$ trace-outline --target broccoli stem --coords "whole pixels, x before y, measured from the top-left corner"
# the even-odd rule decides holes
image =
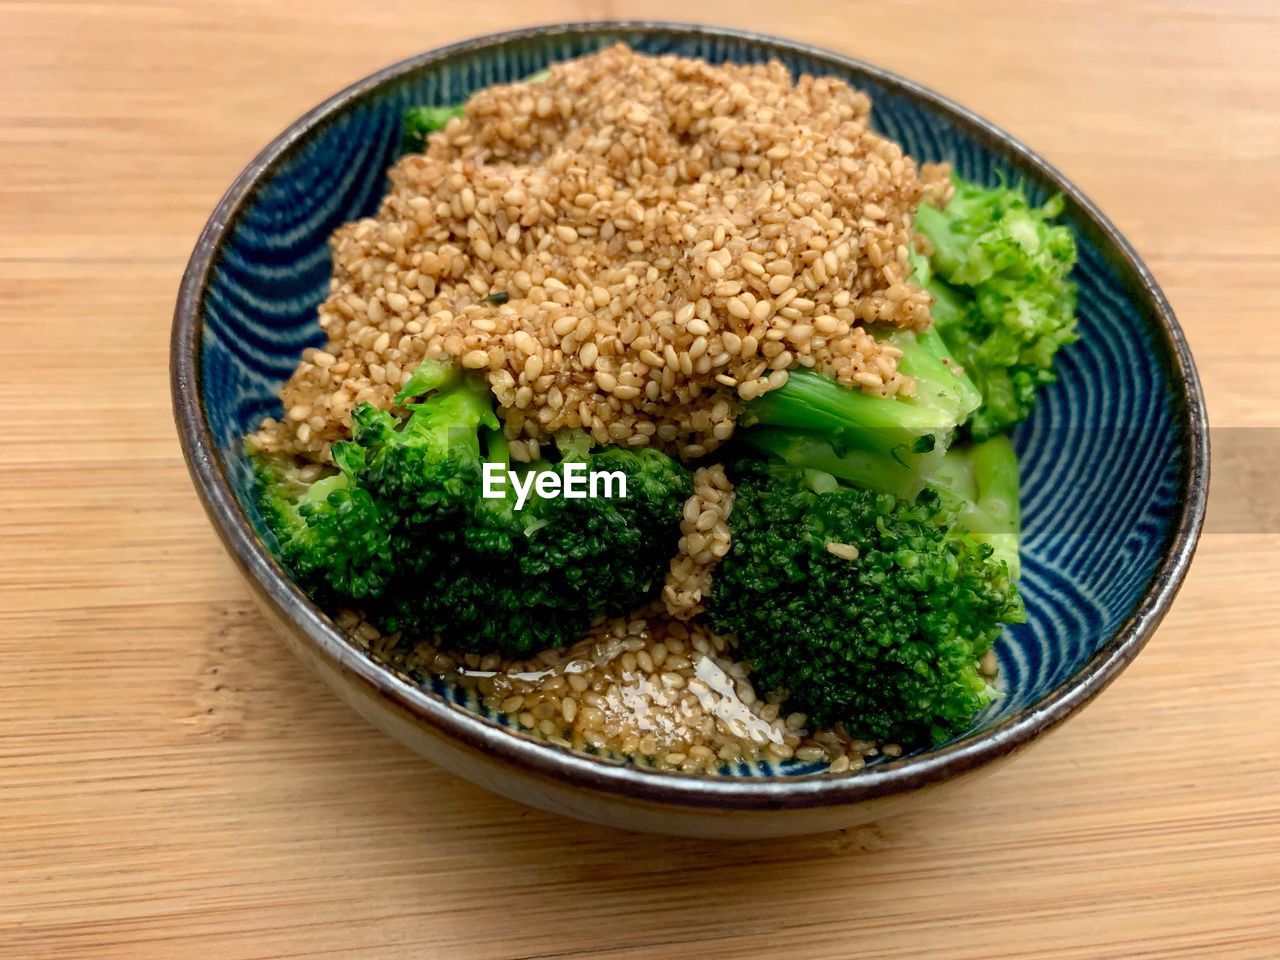
[[[925,456],[931,461],[937,458],[931,454],[897,458],[891,454],[849,448],[839,452],[817,433],[770,427],[749,430],[744,433],[743,440],[754,449],[781,460],[787,465],[813,474],[810,484],[817,493],[823,481],[832,477],[844,483],[889,493],[903,499],[912,500],[924,487],[926,476],[918,467]]]
[[[409,380],[395,397],[394,401],[397,406],[402,406],[409,400],[452,385],[460,378],[460,371],[456,365],[448,361],[428,359],[421,362],[414,370]]]
[[[964,220],[972,203],[958,190],[945,212],[926,203],[921,203],[916,213],[915,225],[917,232],[927,236],[933,248],[929,260],[940,268],[953,268],[964,261],[969,251],[973,238],[964,234],[955,224]]]
[[[510,450],[509,443],[502,429],[488,429],[484,430],[485,448],[485,461],[499,464],[508,469],[510,468]]]
[[[1021,520],[1019,498],[1020,476],[1016,455],[1009,439],[1001,434],[982,442],[949,450],[929,480],[928,485],[959,502],[957,521],[968,530],[975,540],[990,544],[996,558],[1006,562],[1011,576],[1016,579],[1020,573],[1019,545]]]
[[[768,426],[817,431],[837,444],[879,453],[924,452],[939,444],[945,446],[959,423],[975,408],[980,398],[974,385],[948,365],[942,341],[931,333],[917,334],[901,331],[888,336],[887,341],[902,351],[898,367],[917,381],[913,396],[878,397],[844,386],[830,378],[806,369],[792,370],[786,384],[749,403],[740,422],[745,426]]]
[[[846,482],[911,498],[918,492],[947,449],[959,424],[978,406],[981,397],[971,381],[950,363],[944,343],[935,333],[897,331],[886,340],[903,352],[897,366],[916,381],[914,395],[882,398],[851,389],[811,370],[793,370],[786,384],[749,404],[741,419],[743,440],[753,448],[774,455],[796,468],[821,471]]]
[[[948,429],[953,432],[983,401],[979,390],[964,372],[951,361],[951,354],[943,338],[935,329],[912,334],[904,331],[896,332],[887,339],[904,352],[898,361],[898,369],[916,380],[915,403],[948,413]]]
[[[960,291],[934,275],[930,260],[913,249],[910,254],[913,276],[917,284],[935,298],[930,311],[934,326],[925,334],[930,340],[930,347],[939,357],[951,360],[954,356],[947,344],[946,329],[964,322],[967,310],[967,301]],[[981,396],[981,390],[973,383],[975,391]]]
[[[957,289],[938,278],[933,278],[922,285],[935,301],[931,307],[931,315],[934,322],[933,333],[946,350],[946,331],[965,320],[967,309],[966,300]]]

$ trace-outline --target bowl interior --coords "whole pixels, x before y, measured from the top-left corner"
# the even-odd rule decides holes
[[[239,439],[264,415],[279,415],[278,389],[306,347],[323,343],[314,312],[327,291],[330,269],[329,235],[340,223],[375,211],[398,146],[400,117],[406,105],[456,103],[484,85],[519,79],[547,65],[623,39],[638,50],[737,62],[779,59],[793,71],[838,75],[873,96],[875,125],[919,161],[949,160],[963,176],[987,183],[1020,179],[1037,200],[1055,191],[1053,181],[1011,145],[909,85],[839,59],[757,38],[717,36],[690,30],[621,28],[606,31],[581,29],[462,45],[372,79],[315,124],[306,125],[262,173],[258,187],[237,210],[208,276],[202,308],[201,388],[204,411],[228,476],[249,519],[261,531],[249,494],[252,481]],[[1078,236],[1081,341],[1059,354],[1060,381],[1044,391],[1033,415],[1014,437],[1024,475],[1024,591],[1029,621],[1006,632],[997,649],[1006,695],[980,717],[967,738],[1046,697],[1079,670],[1135,609],[1147,591],[1175,534],[1188,445],[1185,393],[1152,297],[1137,274],[1084,209],[1069,197],[1065,214]],[[777,767],[742,765],[723,772],[742,776],[815,773],[816,766],[792,762]],[[423,679],[439,696],[479,709],[462,691],[435,679]]]

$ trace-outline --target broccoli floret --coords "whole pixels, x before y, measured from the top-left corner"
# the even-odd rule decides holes
[[[422,152],[426,147],[426,141],[429,134],[446,128],[451,119],[464,116],[464,105],[456,104],[445,106],[416,106],[408,108],[403,115],[401,126],[401,154]],[[550,69],[543,69],[524,78],[523,82],[530,83],[544,82],[550,75]]]
[[[1022,189],[1006,186],[986,188],[953,176],[955,194],[943,211],[925,204],[917,211],[916,228],[933,246],[926,264],[916,257],[917,278],[936,299],[932,312],[936,328],[949,350],[981,392],[983,403],[968,422],[968,429],[977,441],[1008,431],[1030,413],[1038,388],[1056,379],[1052,366],[1056,351],[1077,339],[1075,314],[1077,290],[1069,275],[1076,259],[1076,246],[1070,227],[1052,222],[1062,211],[1062,198],[1057,196],[1038,208],[1030,205]]]
[[[992,557],[992,547],[975,539],[957,523],[957,510],[946,496],[927,488],[913,502],[885,493],[845,487],[786,466],[740,463],[735,473],[735,500],[730,522],[732,546],[717,570],[707,608],[715,630],[736,633],[759,689],[785,688],[790,708],[805,712],[817,726],[842,722],[854,737],[886,740],[913,747],[941,742],[963,731],[994,694],[979,672],[979,662],[1006,623],[1022,619],[1022,607],[1006,565]]]
[[[512,483],[504,484],[504,498],[481,500],[471,523],[462,532],[465,548],[458,562],[466,564],[466,572],[450,579],[440,595],[457,646],[478,652],[500,649],[510,653],[524,654],[580,639],[594,618],[628,612],[652,596],[660,585],[678,538],[681,512],[692,486],[689,472],[660,451],[607,448],[592,452],[568,452],[560,462],[516,466],[516,475],[529,492],[520,510]],[[597,470],[625,477],[626,497],[541,497],[535,490],[541,474],[555,474],[562,485],[570,463],[579,464],[584,477]],[[497,458],[491,455],[506,470],[513,465]],[[615,495],[622,488],[615,478]]]
[[[512,483],[503,484],[501,496],[484,497],[484,464],[500,466],[503,478],[513,468],[487,385],[446,363],[429,361],[419,366],[396,401],[410,412],[405,417],[365,404],[353,411],[353,439],[345,456],[357,467],[354,480],[381,507],[398,573],[368,612],[385,629],[440,635],[452,646],[468,651],[524,654],[578,640],[597,616],[624,612],[644,602],[658,586],[677,541],[682,505],[692,489],[689,472],[659,451],[610,448],[592,451],[585,436],[566,440],[560,461],[513,466],[522,484],[531,484],[525,503],[519,503]],[[561,485],[569,463],[581,463],[584,477],[592,471],[615,471],[625,477],[626,497],[540,497],[535,490],[539,473],[555,472]]]
[[[527,548],[520,561],[524,578],[546,579],[556,597],[576,597],[595,613],[623,613],[659,587],[676,547],[684,503],[693,491],[690,472],[657,449],[608,447],[586,454],[570,452],[556,469],[562,473],[568,463],[582,462],[587,475],[597,472],[625,478],[627,497],[610,499],[602,497],[544,499],[533,505],[533,528],[527,531]]]
[[[420,152],[426,149],[426,141],[429,134],[444,129],[453,118],[463,116],[465,110],[461,104],[448,106],[417,106],[407,109],[403,115],[401,127],[401,154]]]
[[[463,530],[470,524],[480,492],[480,470],[484,460],[481,440],[499,430],[489,389],[481,380],[462,376],[457,368],[444,362],[428,361],[418,366],[396,403],[408,403],[410,397],[428,394],[423,403],[409,404],[410,414],[406,419],[368,404],[361,404],[352,413],[352,445],[362,451],[363,465],[358,474],[359,483],[383,506],[390,520],[390,537],[397,562],[411,577],[437,568],[438,557],[452,555],[459,547]]]
[[[786,384],[749,403],[740,419],[740,439],[755,449],[782,459],[794,468],[819,470],[845,481],[910,498],[919,492],[949,446],[959,425],[979,406],[981,398],[972,382],[946,360],[947,350],[933,331],[916,334],[899,330],[886,338],[902,352],[898,368],[915,379],[914,393],[885,398],[848,388],[823,375],[803,368],[792,370]]]
[[[353,471],[358,468],[358,459],[347,445],[337,444],[333,453],[342,469],[324,471],[320,477],[303,479],[303,468],[286,457],[255,455],[256,498],[260,513],[276,539],[279,559],[304,589],[325,601],[356,602],[380,596],[395,570],[386,529],[386,519],[368,492],[353,484]]]

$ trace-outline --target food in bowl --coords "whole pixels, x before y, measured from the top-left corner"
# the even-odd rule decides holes
[[[258,468],[258,499],[283,565],[361,646],[408,677],[455,679],[514,725],[559,744],[671,769],[713,773],[758,759],[818,762],[837,772],[958,736],[999,692],[993,640],[1023,613],[1017,592],[1018,464],[1007,435],[1053,376],[1054,353],[1075,337],[1074,243],[1053,202],[1034,208],[1016,186],[981,187],[915,161],[869,127],[870,100],[834,77],[792,77],[782,65],[724,66],[614,47],[519,83],[486,88],[458,108],[417,108],[406,115],[406,145],[378,214],[337,230],[330,293],[318,312],[328,345],[307,351],[281,393],[285,411],[246,438]]]

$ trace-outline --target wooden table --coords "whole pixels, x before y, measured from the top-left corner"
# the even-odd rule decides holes
[[[1240,508],[1277,492],[1273,473],[1252,467],[1279,425],[1280,149],[1280,10],[1266,0],[1024,3],[648,2],[552,2],[62,3],[37,0],[0,5],[0,755],[0,958],[249,958],[887,958],[1057,960],[1280,957],[1280,526]],[[790,35],[878,61],[973,106],[1041,150],[1098,201],[1143,252],[1180,314],[1206,382],[1219,450],[1215,516],[1180,599],[1146,652],[1098,702],[1045,743],[944,807],[843,834],[732,846],[621,834],[521,808],[431,767],[367,726],[296,665],[256,611],[205,520],[186,475],[170,420],[165,358],[172,300],[191,244],[218,195],[255,151],[307,106],[379,65],[445,41],[523,23],[626,15],[702,19]]]

